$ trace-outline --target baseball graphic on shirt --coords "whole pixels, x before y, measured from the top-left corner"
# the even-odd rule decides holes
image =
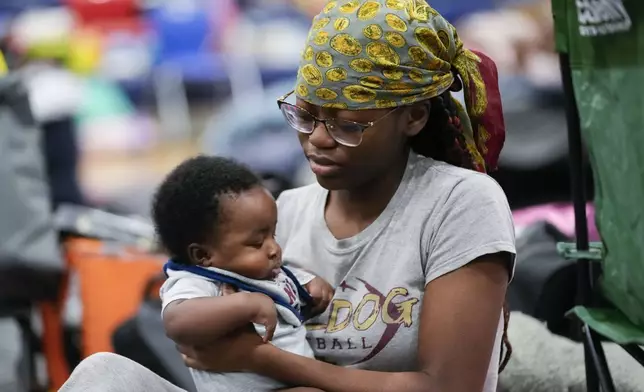
[[[414,309],[419,302],[418,298],[410,295],[408,289],[403,287],[393,287],[385,291],[381,291],[364,280],[357,278],[351,278],[343,281],[336,290],[334,297],[326,312],[309,322],[307,328],[309,332],[309,341],[317,357],[323,360],[328,356],[338,357],[335,353],[340,350],[344,351],[341,357],[347,362],[338,364],[343,366],[359,364],[367,361],[382,352],[393,341],[400,328],[409,328],[416,321]]]

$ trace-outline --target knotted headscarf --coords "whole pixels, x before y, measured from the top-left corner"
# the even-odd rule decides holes
[[[454,84],[456,73],[462,79],[466,108],[453,99],[466,147],[476,170],[484,171],[495,169],[505,137],[505,133],[496,67],[489,57],[465,49],[454,27],[423,0],[334,0],[328,2],[320,14],[315,17],[303,52],[295,90],[297,97],[316,106],[353,110],[389,108],[408,105],[444,94]]]

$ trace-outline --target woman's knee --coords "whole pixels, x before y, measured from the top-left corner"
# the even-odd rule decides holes
[[[118,391],[117,385],[121,384],[119,378],[132,378],[131,373],[136,372],[136,364],[128,359],[113,353],[101,352],[89,356],[81,361],[76,367],[67,381],[58,392],[77,392],[89,390],[95,391],[106,392]]]
[[[162,392],[176,392],[183,391],[141,365],[127,358],[113,353],[101,352],[92,355],[84,359],[76,368],[68,380],[58,392],[128,392],[149,391]]]
[[[113,370],[117,369],[130,368],[134,362],[122,356],[108,352],[100,352],[91,355],[81,361],[75,370],[97,369],[101,370],[109,369]]]

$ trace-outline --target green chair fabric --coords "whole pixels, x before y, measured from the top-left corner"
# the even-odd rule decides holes
[[[552,0],[558,51],[569,54],[576,100],[579,111],[582,135],[589,153],[595,180],[595,199],[597,224],[603,243],[602,275],[600,285],[604,295],[617,309],[591,309],[577,308],[572,311],[598,332],[620,343],[644,343],[644,0]]]

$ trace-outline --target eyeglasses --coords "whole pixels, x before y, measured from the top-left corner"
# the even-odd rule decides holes
[[[287,98],[295,92],[292,91],[278,99],[277,103],[288,124],[298,132],[309,135],[313,133],[318,123],[322,123],[331,137],[338,143],[347,147],[356,147],[361,144],[365,130],[375,125],[380,121],[385,118],[398,109],[397,107],[376,120],[365,123],[360,123],[352,121],[334,118],[332,119],[322,119],[318,118],[306,110],[298,106],[286,102]]]

